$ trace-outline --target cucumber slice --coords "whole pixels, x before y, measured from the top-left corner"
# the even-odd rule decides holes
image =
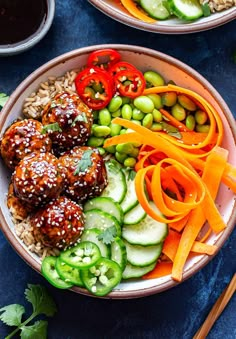
[[[125,172],[126,181],[127,187],[127,191],[125,196],[123,200],[120,205],[124,213],[128,212],[131,209],[138,204],[138,201],[135,188],[135,183],[134,179],[129,179],[129,174]]]
[[[203,16],[203,11],[199,1],[197,0],[168,0],[168,2],[170,9],[173,13],[174,14],[181,19],[187,20],[190,21],[195,20]]]
[[[125,279],[137,278],[141,277],[149,272],[153,270],[156,264],[157,263],[154,263],[150,265],[144,267],[140,267],[134,266],[129,263],[127,263],[126,267],[122,275],[122,278]]]
[[[136,224],[140,222],[145,218],[147,214],[146,213],[140,204],[138,204],[129,211],[124,215],[124,224],[129,225],[131,225]]]
[[[127,254],[127,258],[128,262],[134,266],[144,267],[156,262],[161,253],[163,245],[163,242],[156,245],[148,246],[132,245],[125,241],[125,243]]]
[[[169,18],[170,16],[170,14],[165,4],[166,2],[167,4],[167,0],[140,0],[140,5],[152,18],[157,19],[163,20]]]
[[[112,243],[111,244],[111,260],[112,260],[118,263],[122,270],[123,272],[125,268],[127,261],[127,256],[126,247],[124,243],[121,238],[116,237]]]
[[[151,245],[155,245],[163,241],[167,235],[168,233],[168,228],[167,224],[159,222],[158,222],[152,218],[148,215],[141,222],[134,225],[124,225],[122,231],[122,237],[131,244],[147,246]],[[150,202],[153,207],[153,208],[157,209],[154,204]]]
[[[92,209],[99,209],[115,217],[121,225],[123,223],[123,219],[124,217],[123,212],[119,204],[112,199],[113,198],[105,197],[97,197],[87,201],[84,206],[84,211],[88,211]]]
[[[85,222],[84,226],[85,230],[93,228],[96,228],[102,231],[103,231],[107,228],[114,226],[116,227],[118,238],[121,234],[121,228],[119,223],[116,218],[107,213],[102,211],[98,209],[94,209],[88,211],[84,213],[85,215]]]
[[[96,228],[89,228],[91,229],[84,230],[84,231],[81,237],[81,242],[85,241],[89,241],[94,243],[99,247],[101,254],[102,257],[110,258],[110,248],[100,240],[99,241],[98,237],[102,232],[102,231]]]
[[[101,196],[105,197],[109,197],[113,199],[115,201],[119,203],[124,199],[127,189],[126,181],[125,176],[121,168],[111,161],[109,161],[105,163],[106,167],[108,180],[108,184],[106,188],[102,192]]]

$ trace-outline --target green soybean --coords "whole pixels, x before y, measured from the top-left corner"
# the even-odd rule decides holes
[[[122,103],[122,98],[119,96],[115,96],[117,97],[114,97],[111,99],[109,104],[108,105],[108,110],[111,112],[109,113],[113,113],[115,112],[121,107]]]
[[[87,145],[93,147],[97,147],[102,146],[104,142],[104,138],[100,137],[91,136],[91,138],[90,136],[87,142]]]
[[[106,152],[106,150],[102,147],[98,147],[98,152],[99,150],[100,155],[104,155]]]
[[[119,135],[122,127],[123,126],[119,126],[121,125],[111,123],[109,126],[110,128],[110,134],[111,136],[115,136]]]
[[[115,154],[115,158],[118,159],[116,160],[123,164],[126,158],[127,158],[127,154],[118,152],[116,150]]]
[[[150,128],[152,131],[157,132],[162,130],[162,124],[158,123],[159,122],[154,122]]]
[[[118,144],[116,147],[116,151],[120,153],[130,154],[132,151],[134,147],[131,143],[121,143],[123,144]]]
[[[155,107],[153,101],[147,96],[140,96],[136,98],[135,98],[133,103],[135,104],[133,105],[144,113],[151,113]]]
[[[193,131],[195,128],[196,123],[195,119],[193,115],[189,115],[186,117],[185,124],[188,129]]]
[[[162,95],[162,104],[165,106],[170,107],[176,104],[177,100],[177,94],[174,92],[167,92]]]
[[[129,120],[131,119],[132,115],[132,107],[128,104],[126,104],[122,106],[121,111],[121,115],[124,119]]]
[[[122,105],[127,104],[129,104],[131,100],[129,97],[121,97],[122,99]]]
[[[136,163],[136,159],[132,157],[129,157],[125,159],[124,162],[124,166],[127,167],[133,168],[134,167]]]
[[[198,132],[204,133],[208,133],[210,129],[210,125],[206,124],[205,125],[201,125],[197,124],[195,130]]]
[[[197,108],[196,104],[190,99],[185,95],[184,94],[180,94],[179,96],[178,94],[178,101],[181,106],[190,111],[195,111]]]
[[[137,158],[137,157],[139,154],[139,148],[138,147],[134,147],[130,153],[128,154],[131,156],[135,158]]]
[[[147,87],[152,87],[161,86],[165,84],[165,82],[162,76],[158,73],[154,71],[147,71],[144,73],[144,77],[147,83]]]
[[[163,107],[162,99],[160,95],[156,94],[148,94],[147,97],[148,97],[153,101],[154,105],[155,108],[158,109],[159,109]]]
[[[106,108],[99,110],[99,124],[105,126],[109,126],[109,125],[111,122],[111,115],[108,109]]]
[[[207,113],[201,110],[197,110],[195,113],[195,119],[197,123],[198,124],[202,125],[206,123],[208,119],[208,117]]]
[[[177,103],[171,108],[171,112],[173,116],[173,117],[179,121],[183,121],[186,117],[186,113],[185,109],[179,104]]]
[[[159,121],[160,123],[163,119],[163,117],[160,111],[156,109],[154,109],[152,113],[153,117],[153,120],[158,123]]]
[[[118,109],[118,110],[112,113],[111,114],[111,115],[114,119],[116,117],[120,117],[121,115],[121,109]]]
[[[134,108],[132,112],[132,118],[135,120],[142,120],[144,118],[145,114],[138,109],[136,108]]]
[[[105,148],[104,148],[106,152],[108,152],[114,154],[115,154],[116,150],[116,146],[114,145],[110,146],[109,146]],[[106,140],[108,140],[107,138]]]
[[[120,132],[120,135],[125,134],[126,134],[127,129],[126,128],[122,128]]]
[[[101,125],[103,126],[95,126],[93,130],[93,133],[95,137],[105,137],[109,135],[111,131],[111,130],[109,126],[105,126]]]
[[[92,134],[94,134],[94,131],[95,127],[99,126],[99,125],[94,123],[92,126]]]
[[[153,123],[153,115],[150,113],[148,113],[148,115],[147,113],[142,121],[142,125],[147,128],[151,128],[151,127]]]

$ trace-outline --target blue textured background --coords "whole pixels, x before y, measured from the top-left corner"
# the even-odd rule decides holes
[[[27,283],[40,283],[48,287],[58,306],[58,312],[56,316],[49,320],[49,339],[106,338],[130,338],[191,339],[207,315],[220,293],[225,287],[236,270],[236,229],[217,256],[204,268],[193,277],[175,288],[157,295],[135,300],[98,300],[69,292],[57,290],[51,286],[38,274],[29,267],[14,251],[0,232],[0,307],[12,303],[19,303],[26,304],[23,294]],[[227,103],[232,112],[236,114],[236,65],[233,61],[233,54],[236,50],[236,21],[206,32],[174,36],[149,33],[130,28],[114,21],[98,11],[84,0],[56,0],[56,15],[52,26],[46,37],[36,46],[28,52],[17,56],[0,59],[0,92],[11,93],[23,79],[38,67],[49,60],[65,52],[85,46],[103,43],[120,43],[138,45],[155,49],[175,57],[191,66],[212,83]],[[236,339],[236,297],[234,296],[208,336],[209,339]],[[11,330],[0,322],[0,339],[4,338]]]

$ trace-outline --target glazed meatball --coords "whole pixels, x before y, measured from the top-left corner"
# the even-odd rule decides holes
[[[58,159],[62,167],[66,168],[65,190],[65,194],[75,201],[82,202],[88,198],[94,197],[100,195],[103,190],[107,184],[107,175],[105,165],[102,157],[99,153],[99,151],[95,148],[84,146],[79,147],[77,146]]]
[[[93,123],[92,112],[81,100],[76,94],[70,94],[65,92],[57,95],[45,108],[42,114],[42,121],[43,125],[47,128],[49,135],[52,140],[55,150],[59,152],[61,151],[70,149],[75,146],[80,145],[84,145],[91,133],[92,123]]]
[[[7,205],[11,213],[16,220],[22,220],[26,218],[31,213],[33,209],[32,205],[30,205],[24,202],[17,197],[14,191],[13,183],[11,182],[9,186],[7,198]]]
[[[73,244],[78,240],[81,235],[84,228],[84,217],[82,209],[77,203],[64,196],[63,196],[51,201],[45,206],[39,209],[35,214],[31,216],[30,221],[33,228],[33,232],[36,240],[40,242],[45,246],[54,247],[61,249],[63,249]]]
[[[60,165],[57,158],[53,154],[49,153],[32,153],[23,159],[22,159],[19,164],[16,168],[13,174],[13,180],[14,191],[17,197],[23,201],[33,205],[34,206],[38,206],[46,203],[50,200],[57,197],[60,193],[63,187],[65,173],[63,169]]]
[[[42,134],[43,127],[42,123],[36,120],[30,119],[26,119],[14,122],[6,131],[3,136],[1,142],[1,155],[7,166],[13,170],[20,160],[30,153],[39,151],[39,152],[43,153],[51,151],[52,143],[50,139],[46,134]]]

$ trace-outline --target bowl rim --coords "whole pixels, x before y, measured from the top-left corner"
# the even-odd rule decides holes
[[[15,44],[4,45],[0,45],[0,56],[8,56],[18,54],[22,52],[26,51],[35,45],[46,35],[50,28],[52,24],[54,18],[55,12],[55,0],[46,0],[47,2],[47,15],[44,24],[30,37],[22,41],[20,41]]]
[[[157,25],[156,23],[147,23],[140,20],[136,18],[131,16],[131,14],[127,13],[124,15],[114,6],[110,3],[106,3],[100,0],[88,0],[93,6],[102,12],[106,15],[119,22],[137,29],[154,33],[171,34],[183,34],[194,33],[212,29],[227,23],[231,21],[236,18],[236,8],[232,8],[229,12],[213,20],[205,22],[197,22],[185,24],[172,25],[172,26]]]
[[[0,119],[0,132],[1,132],[5,122],[12,109],[19,97],[23,94],[27,87],[41,75],[58,65],[76,57],[88,54],[94,50],[106,48],[112,48],[120,51],[124,51],[147,55],[169,63],[183,70],[193,78],[197,80],[206,88],[208,88],[213,98],[219,105],[224,113],[228,124],[232,132],[235,143],[236,143],[236,129],[234,117],[226,103],[214,87],[200,74],[191,67],[176,58],[155,50],[135,45],[115,44],[103,44],[84,47],[68,52],[56,57],[44,64],[29,75],[26,79],[22,81],[11,95],[1,112]],[[0,223],[2,231],[12,247],[27,264],[41,274],[40,263],[36,261],[29,251],[26,250],[8,225],[1,206],[0,207]],[[184,272],[181,283],[203,268],[218,252],[226,241],[233,230],[235,225],[236,215],[236,208],[233,208],[226,228],[220,237],[216,242],[218,249],[213,256],[202,255],[200,260]],[[162,282],[157,286],[129,291],[122,291],[116,290],[104,297],[99,297],[106,299],[128,299],[139,298],[159,293],[180,284],[172,280]],[[95,297],[82,287],[73,287],[71,290],[80,294]],[[236,207],[236,200],[233,205]]]

